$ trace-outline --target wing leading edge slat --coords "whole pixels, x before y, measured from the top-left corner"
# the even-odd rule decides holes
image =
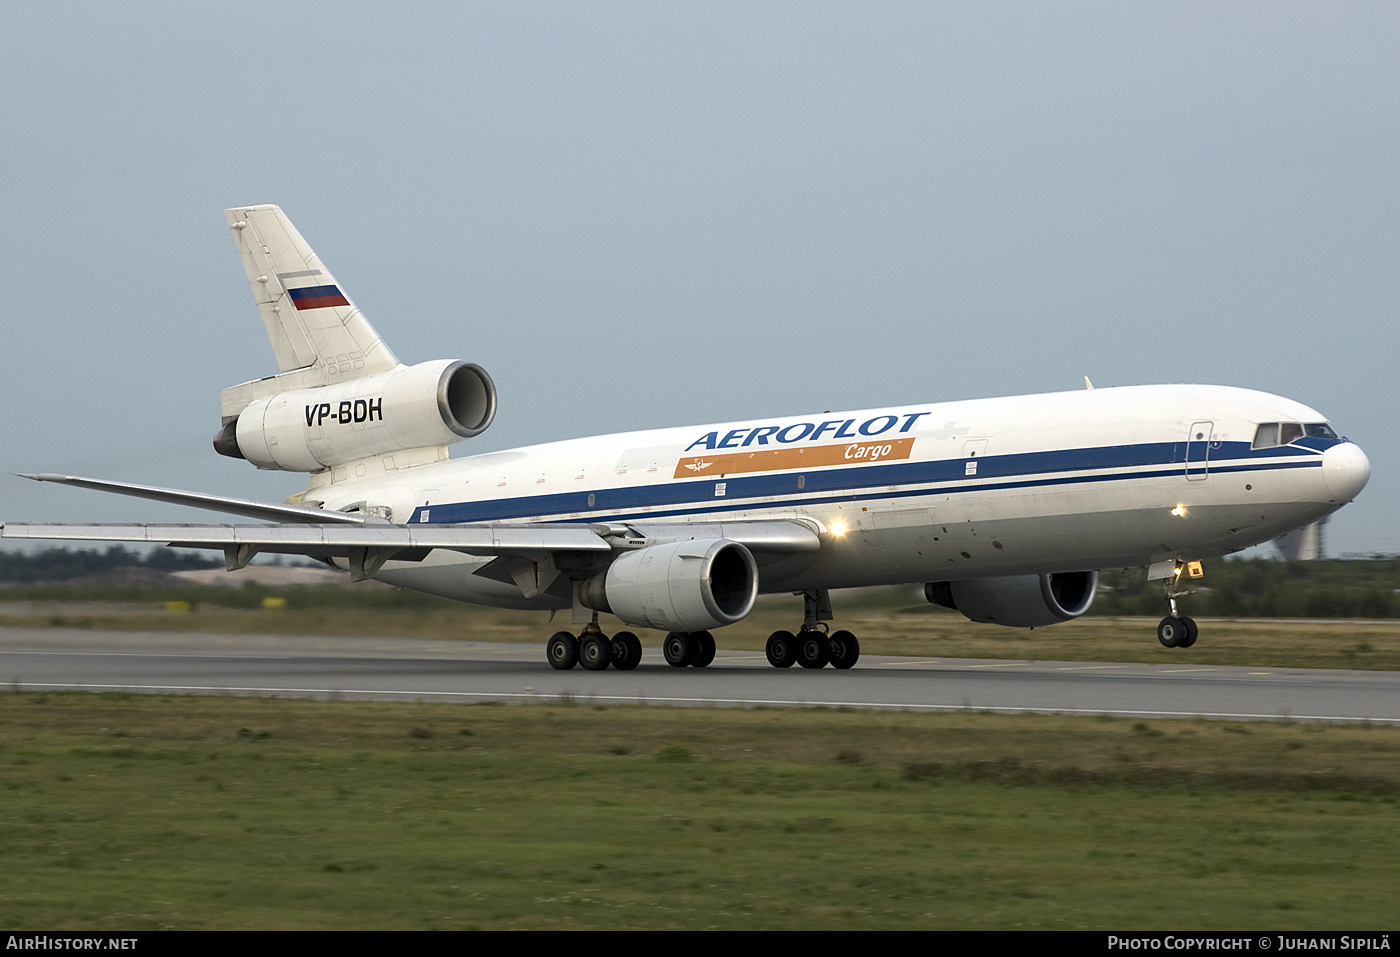
[[[157,544],[193,548],[236,548],[250,545],[261,551],[344,557],[356,549],[445,549],[484,555],[504,554],[520,551],[610,551],[612,546],[588,528],[580,526],[480,526],[310,525],[155,524],[61,524],[7,523],[0,532],[5,538],[83,541],[107,541]]]

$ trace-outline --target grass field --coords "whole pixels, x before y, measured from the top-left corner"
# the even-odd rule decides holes
[[[1375,622],[1200,619],[1202,638],[1191,650],[1163,649],[1155,639],[1156,619],[1088,617],[1032,631],[978,624],[894,590],[859,596],[836,596],[834,627],[851,630],[861,639],[863,653],[920,656],[1092,661],[1173,662],[1284,667],[1400,670],[1400,620]],[[325,591],[342,599],[339,605],[308,595],[301,606],[293,589],[286,608],[231,607],[191,595],[194,611],[172,613],[160,602],[99,602],[48,601],[0,602],[0,625],[80,627],[102,630],[190,631],[334,636],[345,635],[521,642],[543,645],[550,632],[571,627],[568,615],[509,611],[430,600],[402,607],[385,607],[357,600],[336,589]],[[764,596],[747,620],[715,633],[722,648],[761,651],[768,634],[777,629],[794,629],[801,621],[801,601],[790,596]],[[612,633],[627,627],[604,615],[604,629]],[[657,644],[660,633],[642,632],[643,643]]]
[[[823,928],[1382,929],[1393,924],[1400,859],[1400,729],[1384,727],[815,710],[666,709],[569,703],[499,706],[18,692],[0,698],[0,928],[102,930],[256,928]],[[1202,641],[1187,652],[1159,647],[1153,619],[1087,618],[1030,633],[980,625],[893,592],[837,598],[837,625],[857,632],[867,654],[1234,664],[1400,670],[1400,623],[1202,620]],[[198,591],[188,613],[151,601],[0,601],[0,625],[311,635],[358,635],[541,643],[568,618],[374,596],[339,601],[291,592],[287,608],[267,609]],[[798,599],[767,597],[747,621],[716,634],[724,648],[758,650],[770,631],[797,623]]]
[[[1400,729],[1354,726],[789,710],[679,709],[572,704],[497,706],[24,692],[0,694],[0,922],[6,929],[311,928],[1178,928],[1379,929],[1393,925],[1400,874]]]

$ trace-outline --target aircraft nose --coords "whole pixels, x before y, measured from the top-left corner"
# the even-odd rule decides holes
[[[1370,478],[1370,463],[1363,451],[1354,443],[1344,442],[1327,449],[1323,456],[1323,478],[1328,489],[1338,501],[1349,502],[1364,488]]]

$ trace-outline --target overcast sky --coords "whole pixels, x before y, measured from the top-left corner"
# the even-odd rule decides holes
[[[306,481],[215,455],[219,388],[277,371],[220,210],[233,205],[280,204],[404,362],[460,357],[486,366],[501,393],[497,423],[458,455],[593,433],[1004,394],[1161,382],[1227,383],[1282,394],[1316,407],[1371,456],[1372,484],[1331,522],[1330,552],[1400,551],[1397,288],[1400,284],[1400,6],[1393,3],[516,3],[9,3],[0,8],[0,273],[4,288],[3,471],[60,471],[281,501]],[[30,482],[0,477],[0,520],[201,521],[196,511]]]

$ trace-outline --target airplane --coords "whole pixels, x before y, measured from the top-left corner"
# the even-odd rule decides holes
[[[1101,569],[1141,567],[1162,586],[1167,609],[1156,636],[1166,648],[1192,647],[1200,630],[1176,605],[1201,563],[1276,538],[1327,516],[1355,498],[1369,480],[1370,464],[1360,447],[1337,434],[1322,413],[1286,398],[1239,388],[1196,385],[1129,386],[1067,392],[775,417],[577,439],[451,459],[447,447],[485,432],[497,414],[497,387],[481,365],[460,360],[401,363],[278,206],[229,208],[225,213],[280,372],[224,389],[214,450],[264,469],[309,474],[307,488],[279,504],[67,475],[25,474],[26,478],[186,505],[256,520],[259,524],[4,524],[4,538],[137,542],[222,550],[231,571],[263,552],[309,556],[368,579],[464,602],[518,609],[569,610],[580,631],[559,631],[546,640],[546,659],[555,669],[634,670],[643,653],[636,633],[603,634],[598,613],[611,613],[629,627],[664,632],[662,655],[672,667],[706,667],[716,655],[712,630],[744,621],[760,593],[792,593],[804,601],[801,625],[769,636],[765,656],[774,667],[851,668],[860,657],[859,639],[847,630],[832,631],[831,589],[923,582],[926,599],[980,622],[1030,629],[1074,619],[1091,608]]]

